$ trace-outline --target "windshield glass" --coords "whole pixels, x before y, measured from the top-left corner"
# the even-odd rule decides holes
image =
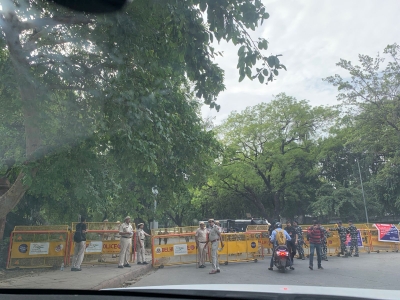
[[[398,289],[400,208],[400,50],[397,25],[400,6],[398,1],[350,1],[172,0],[82,1],[0,0],[0,288],[89,289],[184,284],[264,284],[360,288]],[[50,275],[54,284],[46,284]]]

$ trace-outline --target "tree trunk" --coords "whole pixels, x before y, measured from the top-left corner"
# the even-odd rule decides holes
[[[0,222],[5,222],[0,224],[0,240],[3,239],[4,233],[5,223],[7,214],[15,207],[22,197],[26,191],[26,187],[22,184],[22,180],[25,174],[20,173],[14,183],[7,192],[3,194],[0,198]]]
[[[280,192],[278,191],[274,193],[274,219],[280,220]]]
[[[0,241],[4,238],[4,234],[6,222],[6,217],[2,218],[0,218]]]
[[[30,67],[26,58],[30,55],[24,51],[20,41],[18,28],[21,23],[15,13],[9,13],[5,19],[5,25],[2,27],[9,52],[15,72],[15,77],[19,84],[22,107],[22,111],[24,118],[26,145],[26,162],[28,163],[34,159],[34,153],[41,147],[41,141],[40,130],[38,124],[38,111],[35,102],[37,96],[37,92],[35,84],[30,73]],[[6,215],[16,206],[27,190],[29,186],[23,185],[22,180],[26,174],[21,172],[8,191],[0,197],[0,219],[6,218]],[[5,233],[0,231],[0,238]],[[35,171],[30,175],[35,176]]]

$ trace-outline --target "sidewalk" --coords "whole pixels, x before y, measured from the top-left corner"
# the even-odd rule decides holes
[[[57,270],[8,279],[0,282],[0,288],[8,288],[57,289],[75,289],[98,290],[100,289],[122,287],[123,283],[145,274],[153,268],[150,262],[148,265],[139,265],[132,263],[130,268],[119,269],[116,264],[100,265],[82,265],[82,271],[76,272],[72,272],[69,268],[65,268],[64,271]]]

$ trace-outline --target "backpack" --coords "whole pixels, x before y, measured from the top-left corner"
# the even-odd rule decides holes
[[[76,231],[75,231],[73,239],[75,240],[73,241],[77,243],[81,242],[85,240],[83,236],[81,228],[81,224],[77,224]]]
[[[286,237],[284,233],[284,230],[282,229],[278,230],[276,230],[276,241],[278,245],[286,245]]]

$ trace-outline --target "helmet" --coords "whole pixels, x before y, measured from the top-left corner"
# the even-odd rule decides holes
[[[279,222],[278,221],[275,225],[276,228],[282,228],[282,224]]]

